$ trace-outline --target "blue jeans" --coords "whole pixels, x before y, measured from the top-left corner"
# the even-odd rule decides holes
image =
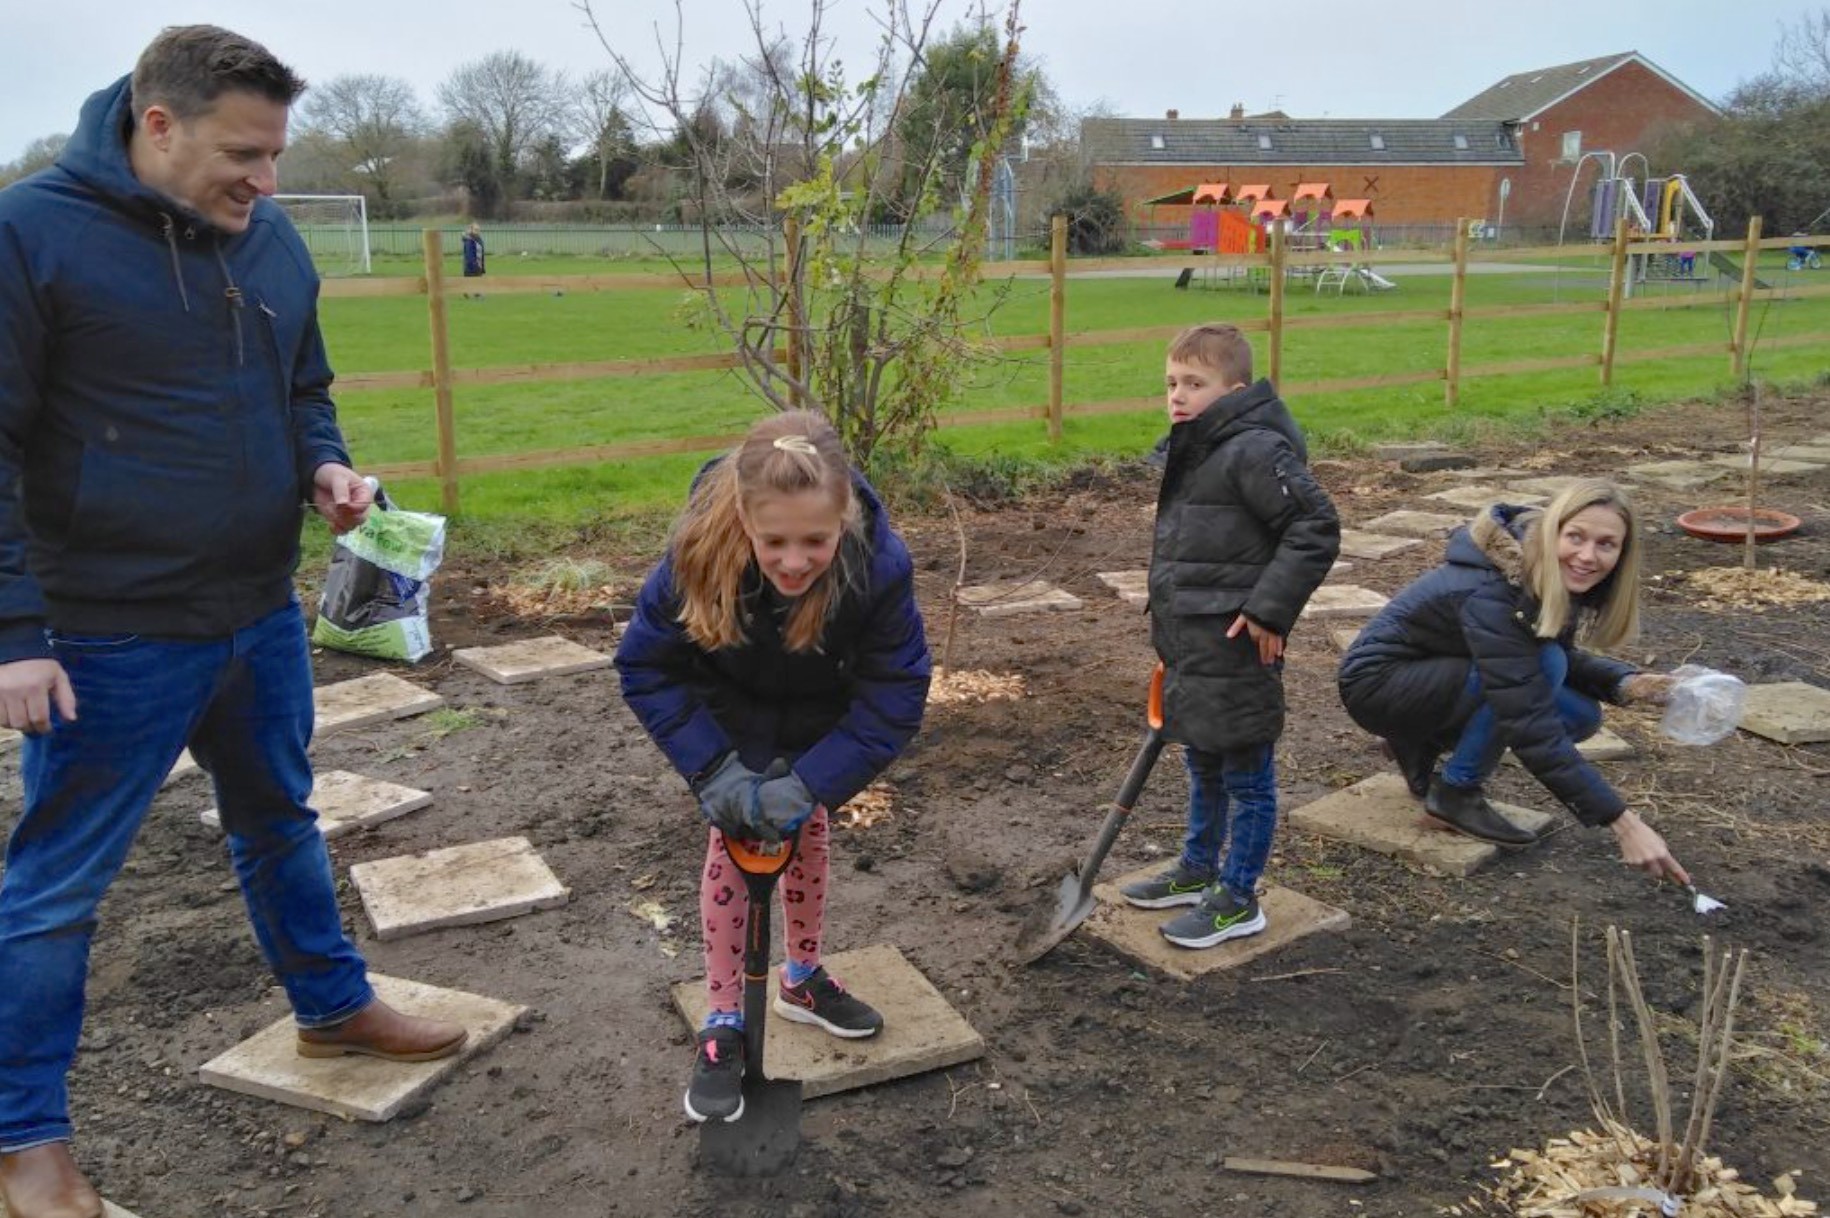
[[[1214,754],[1187,747],[1184,755],[1190,776],[1190,809],[1181,865],[1189,871],[1211,875],[1218,871],[1221,883],[1240,899],[1251,898],[1269,860],[1277,814],[1277,795],[1272,746],[1268,744]],[[1230,844],[1221,867],[1222,849],[1229,844],[1229,800],[1233,805],[1230,820]]]
[[[227,637],[203,641],[150,640],[129,635],[49,637],[77,695],[77,718],[23,742],[24,809],[8,845],[0,892],[0,1153],[71,1137],[65,1077],[74,1058],[83,1016],[84,986],[97,906],[124,862],[151,800],[186,744],[213,779],[232,861],[261,949],[286,989],[301,1027],[331,1025],[361,1010],[372,998],[362,957],[343,933],[327,851],[307,799],[313,782],[307,754],[313,720],[311,669],[302,616],[296,602]]]
[[[1461,702],[1476,704],[1441,772],[1442,781],[1449,786],[1467,788],[1481,785],[1496,769],[1508,744],[1498,733],[1495,713],[1485,698],[1478,667],[1471,664]],[[1572,741],[1586,740],[1599,729],[1603,718],[1597,701],[1566,686],[1569,664],[1567,651],[1556,641],[1544,641],[1539,648],[1540,668],[1552,691],[1555,713]]]

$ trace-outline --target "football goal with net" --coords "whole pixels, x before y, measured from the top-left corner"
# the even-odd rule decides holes
[[[325,276],[341,276],[367,274],[371,272],[370,254],[365,198],[360,195],[321,195],[277,194],[272,197],[286,212],[304,240],[319,274]]]

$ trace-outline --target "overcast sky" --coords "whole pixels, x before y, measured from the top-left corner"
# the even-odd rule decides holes
[[[1785,0],[1669,0],[1652,6],[1619,0],[1537,0],[1508,4],[1439,0],[1365,0],[1255,5],[1154,0],[1024,0],[1025,50],[1039,59],[1065,101],[1077,110],[1102,100],[1114,113],[1143,117],[1175,108],[1188,118],[1224,114],[1233,102],[1303,117],[1432,118],[1513,72],[1634,49],[1712,100],[1768,67],[1780,27],[1819,7]],[[83,97],[127,71],[142,47],[163,24],[222,23],[262,41],[310,80],[358,72],[400,75],[416,87],[427,110],[435,109],[435,85],[460,64],[498,49],[517,49],[551,67],[581,73],[605,66],[607,59],[570,0],[241,0],[168,0],[0,0],[0,163],[15,159],[36,136],[71,130]],[[742,0],[679,0],[686,15],[688,61],[740,54],[747,45]],[[596,0],[600,22],[641,62],[652,63],[656,19],[672,27],[672,0]],[[865,16],[883,0],[827,0],[835,9],[827,24],[858,48],[846,58],[862,67],[871,52],[873,26]],[[792,29],[804,26],[809,0],[764,0],[767,17]],[[946,0],[948,14],[966,13],[968,0]]]

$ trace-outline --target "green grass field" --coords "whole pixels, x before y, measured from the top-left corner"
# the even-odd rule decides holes
[[[1617,367],[1614,388],[1602,391],[1595,368],[1463,380],[1460,409],[1447,410],[1441,383],[1291,397],[1291,406],[1321,449],[1394,436],[1464,436],[1477,427],[1533,427],[1550,414],[1616,411],[1719,391],[1728,380],[1733,300],[1721,287],[1653,284],[1642,295],[1683,295],[1697,307],[1626,312],[1620,324],[1621,353],[1688,346],[1695,354]],[[711,372],[456,388],[458,451],[466,457],[739,431],[764,409],[732,373]],[[449,301],[451,356],[457,368],[664,357],[722,350],[718,335],[690,328],[685,290],[491,294],[482,280],[483,299]],[[933,442],[962,458],[1008,458],[1043,466],[1142,450],[1162,428],[1159,410],[1073,418],[1073,403],[1153,397],[1160,382],[1163,343],[1145,342],[1072,347],[1067,354],[1065,398],[1069,406],[1062,445],[1050,447],[1042,421],[944,428]],[[464,532],[507,539],[531,529],[566,529],[672,509],[702,456],[682,456],[584,468],[472,476],[463,481]],[[1171,289],[1173,266],[1150,278],[1088,277],[1069,281],[1066,326],[1071,333],[1266,317],[1267,296],[1242,290]],[[1402,321],[1348,328],[1286,331],[1282,382],[1288,384],[1440,369],[1446,359],[1447,327],[1443,321]],[[418,369],[430,365],[426,302],[420,297],[336,298],[322,302],[324,333],[335,365],[343,374]],[[430,391],[361,391],[339,396],[341,415],[355,454],[367,464],[429,460],[436,446]],[[1597,312],[1565,316],[1467,319],[1463,339],[1463,367],[1600,352],[1604,316]],[[1603,300],[1606,262],[1593,256],[1567,262],[1555,273],[1470,275],[1468,309]],[[1292,281],[1286,299],[1287,320],[1448,308],[1450,277],[1392,271],[1399,290],[1371,295],[1318,295],[1304,281]],[[981,369],[948,414],[1042,405],[1048,392],[1046,351],[1015,353]],[[1003,297],[984,330],[995,337],[1046,333],[1049,285],[1044,278],[1022,278],[984,292]],[[1758,301],[1751,318],[1760,342],[1830,331],[1830,299]],[[1814,380],[1830,366],[1825,345],[1755,348],[1755,373],[1780,383]],[[550,259],[537,272],[602,273],[608,259]],[[438,502],[430,483],[404,482],[395,491],[411,506]],[[1818,281],[1762,265],[1762,274],[1780,288]],[[1263,372],[1266,336],[1253,336]]]

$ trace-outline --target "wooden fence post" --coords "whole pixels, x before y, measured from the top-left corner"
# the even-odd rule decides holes
[[[1050,354],[1050,389],[1048,405],[1048,435],[1051,443],[1059,443],[1062,437],[1062,424],[1064,393],[1065,306],[1067,217],[1057,213],[1051,220],[1051,274],[1049,346]]]
[[[444,514],[455,515],[459,510],[459,489],[447,311],[447,296],[444,282],[442,232],[429,228],[422,231],[422,238],[428,303],[437,433],[437,465]]]
[[[790,403],[798,409],[805,407],[805,398],[800,388],[805,369],[803,302],[801,290],[801,225],[797,215],[791,214],[785,220],[786,278],[783,288],[786,294],[788,329],[786,348],[788,374],[794,383],[790,390]]]
[[[1445,371],[1445,406],[1450,409],[1458,408],[1461,374],[1463,325],[1470,239],[1469,234],[1469,220],[1458,217],[1452,246],[1453,265],[1448,322],[1449,326],[1447,359]]]
[[[1611,386],[1618,345],[1618,328],[1630,270],[1628,251],[1628,227],[1626,218],[1622,215],[1616,222],[1611,260],[1610,276],[1604,328],[1600,381],[1604,387]]]
[[[1738,381],[1747,379],[1750,361],[1747,346],[1747,336],[1757,275],[1757,267],[1763,220],[1762,215],[1756,214],[1750,218],[1747,232],[1742,279],[1737,305],[1730,365],[1734,376]]]
[[[1282,384],[1282,352],[1287,245],[1284,228],[1274,217],[1270,223],[1270,294],[1268,340],[1269,379],[1274,387]]]

